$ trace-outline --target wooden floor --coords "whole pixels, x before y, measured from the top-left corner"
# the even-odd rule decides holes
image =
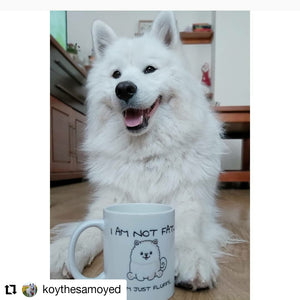
[[[219,263],[221,271],[217,283],[217,287],[213,289],[194,292],[187,291],[182,289],[176,288],[172,300],[222,300],[245,300],[250,298],[250,235],[249,224],[250,190],[221,190],[218,199],[218,206],[222,209],[222,214],[220,220],[224,225],[241,239],[248,241],[240,244],[231,245],[225,250],[232,255],[224,256]],[[91,191],[87,182],[51,188],[51,227],[63,222],[80,220],[85,214]],[[102,255],[98,255],[90,266],[84,269],[84,275],[90,277],[95,276],[101,272],[103,268],[103,262]]]

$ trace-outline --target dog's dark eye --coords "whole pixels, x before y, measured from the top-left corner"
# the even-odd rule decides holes
[[[152,251],[150,251],[150,255],[152,255]]]
[[[140,255],[143,255],[143,252],[140,252]]]
[[[151,66],[147,66],[144,70],[145,75],[146,74],[155,72],[157,69],[154,67],[150,65]]]
[[[116,79],[120,77],[121,76],[121,72],[117,70],[113,72],[115,73],[112,74],[112,77]]]

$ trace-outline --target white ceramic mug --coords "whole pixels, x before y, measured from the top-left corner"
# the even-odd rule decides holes
[[[75,263],[75,246],[81,232],[90,227],[97,227],[103,231],[104,247],[104,272],[99,275],[97,279],[127,279],[127,300],[167,300],[173,295],[174,291],[175,261],[175,248],[174,244],[175,226],[175,210],[170,206],[159,204],[135,203],[129,203],[127,204],[117,204],[104,209],[103,219],[83,222],[75,231],[71,239],[69,250],[69,268],[74,278],[79,279],[87,279],[78,270]]]

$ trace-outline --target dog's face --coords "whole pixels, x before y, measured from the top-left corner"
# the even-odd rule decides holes
[[[159,248],[157,245],[157,240],[151,241],[145,240],[147,241],[135,241],[135,245],[131,253],[131,258],[132,262],[134,262],[140,264],[140,265],[151,264],[154,262],[159,262],[160,260],[160,255]]]
[[[121,121],[122,125],[130,135],[142,135],[149,131],[154,124],[157,126],[163,126],[163,119],[167,114],[168,106],[173,95],[174,84],[177,72],[176,68],[181,67],[176,60],[176,56],[172,55],[176,46],[179,41],[177,28],[176,28],[174,16],[168,13],[164,13],[157,18],[154,23],[150,33],[142,37],[133,39],[117,38],[113,31],[106,25],[99,21],[95,22],[93,28],[94,46],[97,58],[91,77],[89,87],[94,99],[104,104],[107,113],[106,115],[110,120],[115,119],[115,124]]]
[[[131,135],[140,135],[148,131],[155,120],[156,114],[162,102],[166,102],[169,94],[167,82],[171,75],[172,69],[167,67],[171,65],[167,63],[170,60],[167,55],[167,51],[162,44],[155,40],[151,39],[147,47],[145,43],[146,38],[142,39],[130,40],[117,40],[109,49],[105,56],[105,83],[110,86],[107,90],[109,93],[109,97],[105,99],[108,106],[115,111],[119,113],[123,120],[123,124]]]

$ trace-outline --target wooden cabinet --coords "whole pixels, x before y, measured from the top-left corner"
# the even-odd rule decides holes
[[[83,177],[83,169],[84,155],[81,149],[83,140],[85,124],[85,116],[66,105],[57,99],[51,96],[51,113],[50,117],[51,123],[51,130],[50,134],[51,142],[51,180],[57,180],[77,178]]]
[[[214,108],[215,112],[224,125],[224,134],[223,138],[228,139],[242,139],[242,169],[238,170],[224,171],[220,173],[219,181],[224,182],[246,182],[250,183],[250,106],[219,106]]]
[[[50,177],[51,181],[79,178],[84,177],[84,155],[81,149],[84,135],[86,106],[85,101],[86,93],[85,89],[86,75],[86,71],[74,62],[69,55],[57,42],[53,37],[50,37],[50,113],[51,127],[50,131],[51,145],[51,157],[50,168],[51,172]]]
[[[85,86],[87,74],[85,69],[75,63],[70,56],[57,42],[51,35],[50,37],[50,94],[61,101],[73,108],[79,112],[86,114],[86,104],[85,106],[86,91]]]

